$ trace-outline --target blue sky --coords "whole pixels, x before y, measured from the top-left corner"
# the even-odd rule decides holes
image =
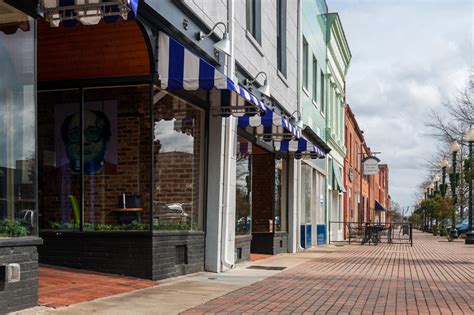
[[[393,199],[403,206],[413,205],[414,201],[414,193],[427,174],[423,165],[428,158],[435,153],[438,143],[428,136],[429,131],[424,125],[431,110],[442,111],[442,103],[456,93],[466,82],[469,70],[474,65],[473,56],[474,0],[327,0],[329,11],[339,13],[352,54],[352,59],[346,83],[347,101],[352,108],[369,145],[375,151],[382,151],[380,157],[383,163],[388,163],[390,170],[390,193]]]

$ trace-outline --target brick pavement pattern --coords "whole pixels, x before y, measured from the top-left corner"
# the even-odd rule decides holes
[[[206,314],[378,314],[474,314],[474,246],[464,245],[463,240],[448,242],[445,238],[432,236],[419,232],[414,232],[414,242],[413,247],[401,244],[357,245],[346,246],[340,251],[320,257],[261,281],[240,289],[196,307],[182,313],[187,315]]]
[[[39,275],[38,279],[39,285],[39,304],[43,306],[53,307],[54,308],[71,305],[118,294],[158,285],[158,282],[148,280],[119,276],[88,271],[42,265],[39,268]]]

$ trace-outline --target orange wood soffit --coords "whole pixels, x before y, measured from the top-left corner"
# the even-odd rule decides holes
[[[107,23],[103,21],[96,25],[86,27],[78,22],[75,27],[51,27],[45,20],[39,20],[38,25],[38,81],[68,80],[109,77],[149,75],[151,67],[149,55],[144,36],[137,22],[120,20],[114,23]]]

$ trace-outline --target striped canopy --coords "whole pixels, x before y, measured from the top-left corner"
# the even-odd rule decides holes
[[[275,150],[283,152],[294,152],[304,154],[309,154],[313,158],[324,158],[325,156],[324,151],[303,137],[296,140],[290,140],[274,141]]]
[[[159,49],[158,72],[162,89],[179,90],[192,90],[203,89],[209,91],[214,89],[221,90],[221,107],[230,107],[245,106],[245,103],[251,104],[259,110],[264,112],[270,109],[256,97],[245,89],[241,87],[231,79],[210,64],[187,49],[175,39],[160,31],[159,38]],[[245,111],[231,112],[236,116],[241,116],[245,115]]]
[[[261,135],[264,134],[271,134],[275,135],[280,136],[286,133],[291,135],[296,138],[301,138],[301,131],[295,126],[288,121],[284,116],[280,115],[269,109],[261,115],[239,117],[238,122],[238,126],[244,129],[248,126],[256,128],[256,133]]]
[[[285,117],[273,111],[260,100],[210,64],[187,49],[178,41],[164,33],[159,33],[158,71],[161,88],[171,90],[196,90],[201,89],[209,91],[214,90],[221,91],[220,108],[230,109],[229,114],[239,117],[238,124],[240,128],[254,127],[258,135],[271,135],[266,140],[274,141],[275,150],[283,152],[293,152],[309,155],[313,158],[325,158],[325,152],[301,136],[300,130]],[[249,104],[262,114],[257,115],[254,111],[247,111],[239,109]]]

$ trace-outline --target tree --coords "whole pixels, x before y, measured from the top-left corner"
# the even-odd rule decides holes
[[[440,170],[436,163],[443,158],[450,156],[448,150],[452,141],[457,140],[462,144],[460,152],[458,154],[458,161],[457,170],[460,174],[459,186],[457,188],[457,205],[459,206],[461,219],[464,215],[464,211],[467,207],[467,197],[468,189],[463,172],[463,165],[468,153],[466,149],[467,145],[464,140],[464,136],[467,129],[474,124],[474,69],[473,69],[465,86],[462,90],[458,91],[454,98],[446,100],[443,105],[444,110],[442,113],[433,111],[426,125],[432,131],[431,136],[439,140],[440,146],[445,149],[438,150],[439,155],[427,162],[427,168],[432,171]]]

